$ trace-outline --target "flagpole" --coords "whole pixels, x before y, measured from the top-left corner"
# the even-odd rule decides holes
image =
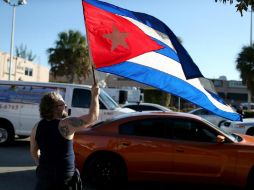
[[[89,42],[88,38],[87,27],[86,30],[86,39],[88,47],[88,55],[89,59],[87,60],[89,60],[89,64],[91,65],[92,72],[94,84],[96,84],[96,79],[94,69],[94,64],[91,53]]]
[[[88,48],[88,54],[89,60],[88,58],[89,63],[91,66],[93,78],[94,84],[98,83],[96,81],[96,79],[94,69],[94,64],[91,53],[90,46],[88,38],[88,33],[85,20],[85,17],[84,12],[85,14],[84,5],[83,7],[82,5],[83,9],[84,22],[86,33],[86,40]]]

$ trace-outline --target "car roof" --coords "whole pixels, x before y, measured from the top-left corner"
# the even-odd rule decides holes
[[[151,103],[143,102],[139,102],[141,103],[127,103],[122,106],[124,109],[124,107],[133,106],[140,106],[138,105],[143,106],[141,105],[148,106],[153,106],[164,111],[172,111],[170,109],[166,107],[159,104]]]
[[[129,113],[118,115],[106,120],[105,122],[112,122],[118,120],[127,119],[133,117],[147,117],[152,116],[150,117],[163,116],[169,116],[189,118],[195,119],[202,120],[202,118],[198,116],[192,114],[180,112],[173,112],[175,111],[167,112],[149,111],[145,111],[147,112],[135,112]]]
[[[143,102],[139,102],[141,103],[137,102],[137,103],[127,103],[122,106],[133,105],[150,105],[157,106],[161,106],[161,105],[153,103]]]
[[[188,113],[192,113],[199,110],[206,110],[204,108],[200,107],[193,109],[188,112]]]

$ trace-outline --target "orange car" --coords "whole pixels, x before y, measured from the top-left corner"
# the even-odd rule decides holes
[[[217,127],[194,115],[174,112],[150,112],[148,113],[135,113],[126,115],[122,115],[107,121],[101,122],[96,124],[89,129],[75,134],[74,145],[77,166],[87,185],[108,187],[122,185],[128,181],[142,181],[146,180],[158,181],[215,184],[230,185],[242,187],[247,186],[254,190],[254,137],[240,134],[227,134]]]

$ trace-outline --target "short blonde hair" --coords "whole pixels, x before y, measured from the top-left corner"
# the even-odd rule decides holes
[[[49,119],[49,120],[53,119],[55,110],[58,102],[63,100],[62,96],[59,93],[55,92],[50,92],[46,94],[42,97],[39,107],[40,115],[40,117],[43,119]]]

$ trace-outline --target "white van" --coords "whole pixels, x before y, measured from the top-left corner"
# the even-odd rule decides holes
[[[91,86],[83,85],[60,83],[45,83],[33,82],[11,81],[0,81],[0,144],[5,144],[9,143],[14,140],[15,134],[19,137],[26,137],[30,136],[31,130],[37,121],[38,122],[40,120],[39,109],[39,104],[42,97],[45,93],[52,91],[56,91],[60,93],[63,97],[66,103],[69,116],[79,116],[88,112],[90,106]],[[125,113],[134,112],[134,110],[129,109],[120,107],[103,89],[101,89],[99,98],[100,108],[99,120],[104,120],[113,116]]]

